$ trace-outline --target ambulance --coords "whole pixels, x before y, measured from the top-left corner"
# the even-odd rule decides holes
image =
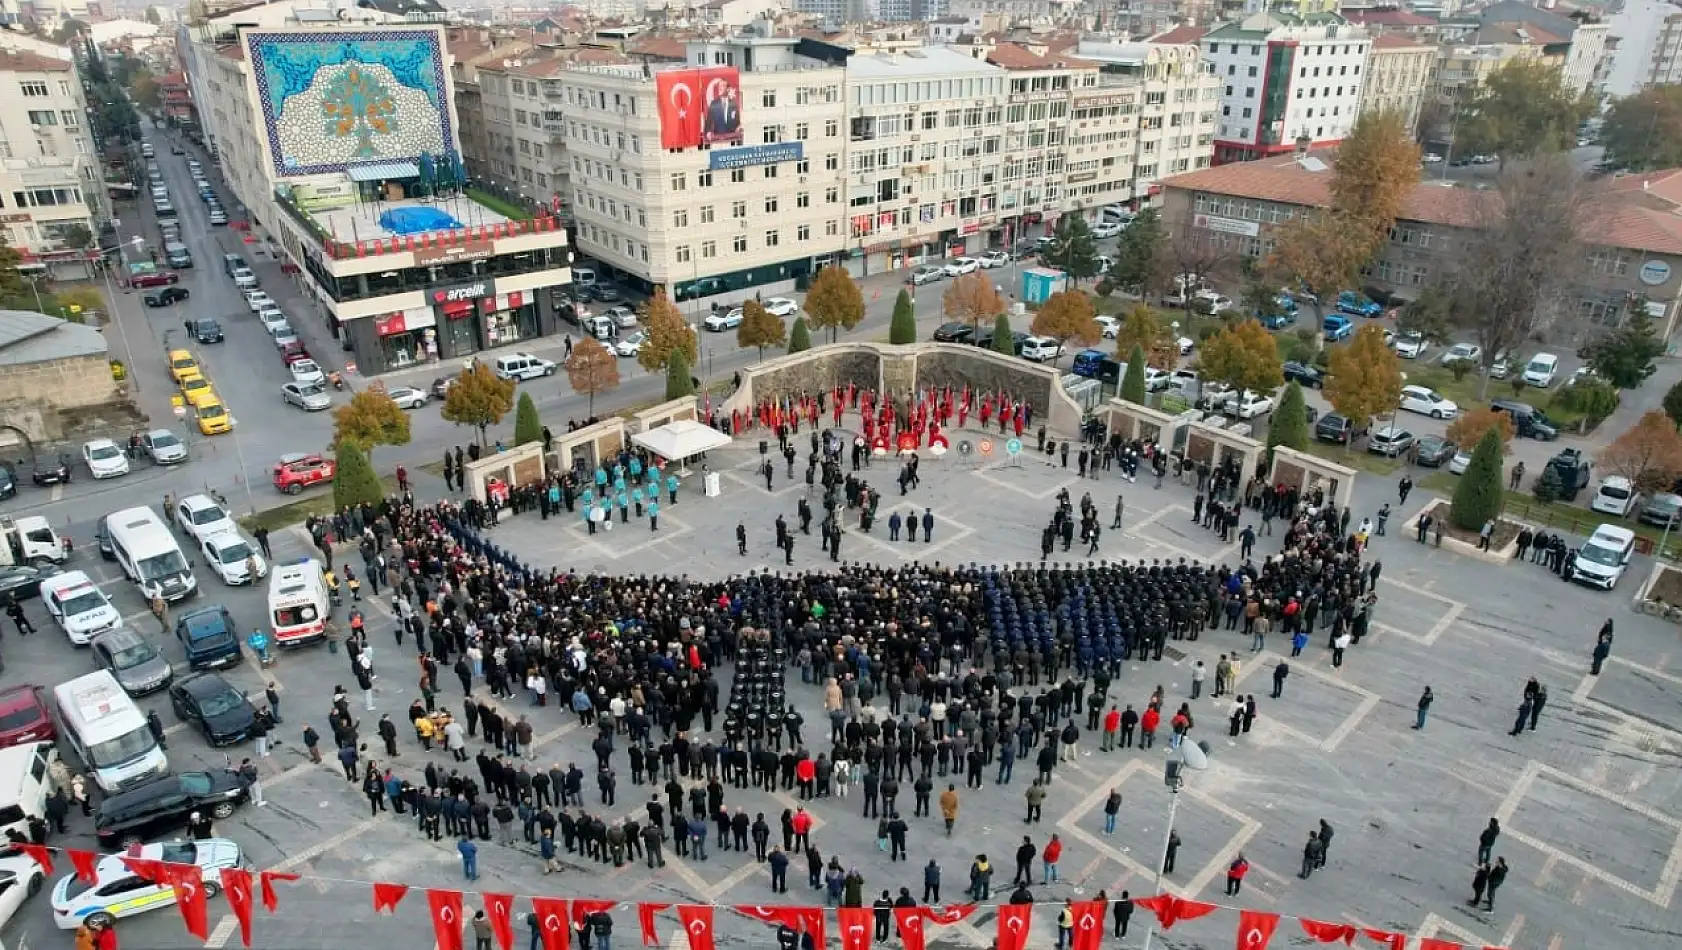
[[[279,647],[299,646],[325,638],[330,606],[329,594],[324,581],[322,564],[314,559],[306,558],[289,564],[276,566],[271,572],[268,599],[268,607],[275,643]]]

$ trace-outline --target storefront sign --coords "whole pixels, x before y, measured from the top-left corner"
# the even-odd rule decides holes
[[[494,283],[489,280],[481,280],[473,283],[444,289],[440,289],[432,291],[432,298],[435,304],[447,304],[465,301],[469,301],[494,294]]]
[[[374,323],[376,332],[379,336],[384,337],[407,332],[408,328],[405,322],[405,315],[402,311],[381,317],[376,317]]]
[[[20,214],[7,214],[0,217],[0,222],[9,223],[22,223],[32,221],[32,216],[28,213],[22,213]]]
[[[1255,237],[1259,235],[1259,224],[1226,217],[1199,214],[1194,217],[1194,222],[1197,227],[1221,233]]]
[[[1088,98],[1075,98],[1074,103],[1074,108],[1091,108],[1125,104],[1131,102],[1134,97],[1130,95],[1106,95]]]
[[[349,181],[330,182],[302,183],[292,186],[292,198],[297,207],[305,211],[312,212],[347,206],[355,202],[356,197],[353,185]]]
[[[1067,175],[1067,181],[1070,183],[1076,183],[1088,181],[1096,179],[1098,175],[1098,171],[1087,171],[1083,172],[1075,173]]]
[[[980,229],[979,224],[974,222],[964,222],[961,227],[961,234],[966,235],[977,233]]]
[[[422,266],[484,259],[494,255],[494,243],[490,241],[472,241],[464,244],[447,247],[433,247],[418,249],[414,252],[416,266]]]
[[[481,303],[486,312],[499,312],[518,308],[533,300],[529,292],[514,292],[487,298]]]
[[[714,170],[724,170],[792,161],[799,161],[804,158],[803,141],[794,141],[716,150],[709,152],[709,169]]]

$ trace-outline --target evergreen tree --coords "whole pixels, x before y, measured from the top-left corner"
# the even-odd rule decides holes
[[[1502,482],[1504,450],[1499,432],[1492,428],[1486,432],[1475,448],[1467,469],[1456,486],[1452,501],[1450,516],[1454,525],[1466,531],[1479,531],[1487,521],[1498,516],[1503,507],[1504,499]]]
[[[994,351],[1009,356],[1016,355],[1012,330],[1010,324],[1008,314],[999,314],[996,318],[991,347]]]
[[[367,455],[351,441],[340,442],[336,450],[337,468],[333,483],[334,504],[336,508],[353,507],[366,503],[376,505],[380,503],[383,495],[382,488]]]
[[[667,364],[666,399],[671,400],[693,395],[695,391],[687,356],[680,350],[674,350]]]
[[[897,345],[903,345],[916,342],[916,328],[914,304],[907,290],[902,288],[899,293],[894,306],[890,326],[889,343]]]
[[[787,353],[792,354],[802,352],[810,349],[812,345],[810,332],[804,315],[797,317],[791,328],[787,348]]]
[[[1310,437],[1307,424],[1307,416],[1303,393],[1299,384],[1293,380],[1285,388],[1271,416],[1267,444],[1269,451],[1280,445],[1301,451],[1307,449]]]
[[[518,445],[542,441],[542,427],[535,404],[529,392],[521,392],[517,401],[513,444]]]
[[[1120,394],[1123,400],[1144,406],[1147,397],[1146,378],[1146,358],[1142,347],[1136,344],[1129,353],[1125,375],[1121,381]]]

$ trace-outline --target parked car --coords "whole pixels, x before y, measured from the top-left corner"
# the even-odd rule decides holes
[[[10,747],[36,742],[51,743],[57,741],[57,733],[46,688],[38,685],[19,684],[0,691],[0,747]]]
[[[122,476],[129,473],[130,465],[126,452],[111,439],[103,438],[87,441],[82,448],[83,459],[95,480]]]
[[[648,338],[648,332],[640,329],[608,344],[616,356],[627,358],[637,356],[641,348],[646,342]]]
[[[1010,254],[1003,250],[991,250],[978,255],[977,259],[981,268],[988,269],[1007,265],[1011,259]]]
[[[164,307],[189,298],[189,291],[184,288],[172,286],[146,294],[143,299],[146,306],[154,308]]]
[[[1353,323],[1347,317],[1336,314],[1330,314],[1323,317],[1322,330],[1327,342],[1336,342],[1349,338],[1353,332]]]
[[[186,447],[179,436],[169,429],[153,429],[142,434],[140,438],[141,449],[156,465],[172,465],[187,461],[188,456]]]
[[[968,257],[959,257],[944,265],[943,270],[945,276],[955,277],[973,273],[979,269],[979,263],[976,259]]]
[[[1360,292],[1347,290],[1339,293],[1336,303],[1336,308],[1340,312],[1368,318],[1381,316],[1383,312],[1383,306]]]
[[[1425,435],[1416,441],[1416,462],[1423,467],[1440,467],[1452,459],[1458,450],[1458,445],[1436,435]]]
[[[132,789],[105,797],[97,807],[95,818],[96,836],[102,847],[114,850],[131,840],[139,841],[184,827],[188,819],[196,810],[215,820],[223,821],[232,816],[238,805],[246,801],[249,790],[246,782],[233,770],[182,772],[163,776]],[[193,847],[204,848],[223,839],[190,842]],[[237,844],[231,857],[237,864]],[[76,880],[74,874],[64,880]]]
[[[1415,443],[1415,436],[1408,430],[1391,425],[1386,425],[1372,432],[1368,439],[1367,452],[1388,457],[1398,457],[1406,453]]]
[[[1548,461],[1548,467],[1553,469],[1561,484],[1560,498],[1567,502],[1574,502],[1577,496],[1589,483],[1592,477],[1593,462],[1577,448],[1565,448]]]
[[[212,318],[198,318],[189,322],[188,327],[189,334],[197,343],[205,344],[220,343],[224,341],[224,332],[218,321]]]
[[[1463,448],[1459,448],[1445,467],[1452,475],[1463,475],[1469,466],[1472,454],[1470,450]]]
[[[932,339],[937,342],[966,343],[974,334],[974,329],[970,324],[959,322],[950,322],[941,325],[933,333]]]
[[[169,690],[172,710],[178,719],[198,729],[210,746],[217,747],[238,743],[246,738],[255,722],[255,710],[247,698],[232,687],[219,673],[195,673],[176,681]]]
[[[406,410],[418,408],[424,405],[429,401],[430,397],[427,391],[413,387],[405,386],[395,386],[387,388],[387,394],[398,407]]]
[[[742,308],[738,307],[723,312],[709,314],[703,321],[703,328],[711,332],[721,332],[739,327],[743,321],[744,315]]]
[[[1631,481],[1623,476],[1610,475],[1603,478],[1589,506],[1591,510],[1620,517],[1626,517],[1640,504],[1640,496]]]
[[[72,480],[72,470],[70,456],[61,452],[58,456],[34,459],[31,480],[37,486],[42,487],[50,485],[67,484]]]
[[[1560,427],[1541,411],[1525,403],[1506,399],[1491,400],[1491,409],[1508,414],[1512,418],[1517,435],[1543,441],[1551,441],[1558,438]]]
[[[218,604],[210,604],[189,610],[179,616],[175,624],[174,635],[182,647],[191,670],[238,666],[244,657],[240,642],[241,633],[226,607]]]
[[[1480,345],[1468,343],[1459,343],[1451,346],[1440,358],[1440,363],[1445,366],[1457,361],[1464,361],[1469,362],[1476,366],[1481,364],[1483,352]]]
[[[175,502],[174,521],[176,527],[197,540],[224,531],[235,530],[236,526],[228,512],[221,504],[205,494],[190,494]]]
[[[1543,352],[1535,355],[1527,365],[1522,377],[1526,384],[1540,388],[1547,388],[1552,385],[1558,370],[1559,358],[1554,354]]]
[[[793,299],[778,297],[764,299],[762,304],[766,311],[772,315],[786,318],[794,315],[799,311],[799,306]]]
[[[97,636],[92,642],[91,649],[96,665],[110,672],[124,690],[132,696],[144,695],[162,689],[172,681],[173,673],[170,662],[148,639],[131,628],[120,627]]]
[[[1424,355],[1429,349],[1429,344],[1422,334],[1415,332],[1401,334],[1395,341],[1394,348],[1398,357],[1404,359],[1416,359]]]
[[[1318,389],[1323,387],[1325,376],[1320,370],[1312,366],[1293,361],[1284,362],[1282,369],[1284,378],[1287,382],[1294,381],[1307,388]]]
[[[308,412],[324,411],[332,407],[332,399],[323,386],[318,383],[289,382],[282,385],[283,401],[287,404],[296,406]]]
[[[1022,357],[1031,361],[1042,362],[1055,360],[1063,355],[1063,346],[1057,341],[1049,337],[1039,336],[1030,336],[1023,341],[1019,351]]]
[[[944,275],[944,270],[940,267],[932,265],[920,265],[912,270],[908,277],[908,282],[915,286],[919,286],[926,283],[940,280]]]
[[[1315,426],[1314,433],[1316,440],[1349,446],[1366,433],[1365,426],[1356,426],[1351,420],[1339,413],[1328,413],[1320,417]]]
[[[271,480],[275,488],[287,494],[298,494],[311,485],[331,482],[336,474],[336,460],[319,454],[308,453],[283,456],[272,468]]]
[[[1407,385],[1401,389],[1400,408],[1437,419],[1452,419],[1456,417],[1458,410],[1457,404],[1445,398],[1430,388],[1417,385]]]
[[[1274,400],[1268,394],[1246,391],[1227,400],[1227,411],[1240,419],[1249,420],[1271,412],[1274,407]]]
[[[1640,511],[1637,519],[1643,523],[1662,527],[1682,527],[1682,495],[1668,492],[1659,492],[1650,497]]]

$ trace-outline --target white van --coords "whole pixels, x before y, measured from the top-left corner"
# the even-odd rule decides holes
[[[1541,388],[1546,388],[1552,385],[1557,372],[1559,359],[1556,355],[1548,353],[1537,353],[1527,365],[1522,377],[1523,382],[1529,385]]]
[[[499,357],[495,360],[493,370],[496,376],[505,380],[528,380],[551,375],[556,371],[557,363],[523,353],[517,353]]]
[[[95,636],[121,625],[121,615],[98,586],[83,571],[70,571],[49,577],[40,584],[40,598],[53,619],[65,632],[69,640],[77,646],[86,646]]]
[[[0,836],[14,829],[27,840],[29,836],[28,819],[32,816],[45,818],[45,803],[51,792],[50,767],[58,758],[57,748],[50,742],[36,742],[0,749]]]
[[[160,596],[169,602],[179,601],[196,593],[198,583],[176,539],[158,515],[149,507],[141,506],[111,513],[106,519],[115,558],[129,579],[138,585],[148,600]]]
[[[1571,579],[1610,591],[1614,588],[1627,568],[1633,554],[1635,535],[1630,529],[1603,523],[1577,551],[1573,560]]]
[[[1128,225],[1137,217],[1136,213],[1119,204],[1115,204],[1102,207],[1098,221],[1103,224],[1114,224],[1124,227]]]
[[[289,564],[276,566],[271,575],[268,596],[269,617],[277,646],[297,646],[325,638],[326,622],[330,608],[329,594],[325,585],[322,566],[318,560],[306,558]]]
[[[572,281],[575,287],[580,289],[594,286],[598,280],[596,272],[592,268],[574,266],[571,270]]]
[[[55,687],[56,712],[61,725],[60,735],[92,773],[101,788],[108,794],[136,786],[168,772],[168,760],[149,730],[146,718],[110,673],[102,670],[79,677]]]
[[[5,536],[0,542],[0,563],[64,563],[67,559],[62,540],[56,533],[46,518],[39,516],[22,516],[14,518],[0,517],[0,530]]]
[[[1603,478],[1590,504],[1591,510],[1626,518],[1639,502],[1640,496],[1628,478],[1613,475]]]

